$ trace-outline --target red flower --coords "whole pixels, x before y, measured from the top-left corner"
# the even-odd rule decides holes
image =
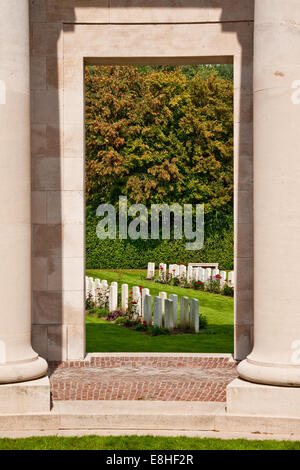
[[[143,325],[146,326],[147,326],[147,322],[145,321],[143,321]]]
[[[134,304],[137,304],[137,302],[135,301],[131,302]]]
[[[217,274],[216,277],[218,279],[222,279],[222,276],[219,274]]]

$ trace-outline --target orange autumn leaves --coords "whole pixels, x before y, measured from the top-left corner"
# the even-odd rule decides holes
[[[206,213],[222,210],[232,205],[233,193],[233,88],[232,81],[220,77],[216,72],[206,77],[197,73],[189,79],[179,67],[173,70],[153,69],[146,74],[139,67],[125,66],[86,67],[86,188],[88,200],[111,203],[117,205],[119,195],[127,195],[130,203],[143,203],[147,205],[158,203],[204,203]]]

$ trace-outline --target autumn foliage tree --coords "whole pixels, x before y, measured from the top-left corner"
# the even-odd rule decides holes
[[[233,191],[233,88],[231,82],[213,73],[206,78],[196,73],[190,80],[179,67],[171,71],[160,70],[145,74],[136,67],[126,66],[86,67],[86,188],[89,201],[106,202],[117,204],[119,195],[127,195],[129,202],[149,204],[154,203],[204,203],[206,214],[232,205]]]

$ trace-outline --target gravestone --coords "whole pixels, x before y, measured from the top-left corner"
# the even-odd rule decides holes
[[[193,267],[189,265],[187,269],[187,282],[190,283],[192,282],[193,278]]]
[[[147,326],[152,326],[152,299],[151,295],[147,294],[144,297],[144,321],[146,322]]]
[[[126,312],[128,309],[128,284],[122,284],[121,301],[121,307],[123,312]]]
[[[169,299],[165,299],[165,308],[164,323],[164,327],[170,331],[173,331],[174,327],[174,322],[173,305],[173,301]]]
[[[231,287],[235,286],[234,285],[234,271],[232,271],[228,273],[228,285]]]
[[[167,298],[167,293],[165,292],[159,292],[159,296],[162,300],[162,326],[164,326],[164,322],[165,308],[165,301]]]
[[[173,301],[173,322],[174,328],[177,328],[178,322],[178,295],[174,294],[171,294],[169,299]]]
[[[163,263],[160,263],[159,266],[159,279],[163,281],[165,281],[167,277],[167,265]]]
[[[186,329],[189,328],[189,298],[184,296],[185,297],[181,297],[180,302],[180,326],[182,329]]]
[[[142,291],[141,309],[141,311],[142,316],[144,316],[144,300],[146,295],[150,295],[150,292],[148,288],[143,288]]]
[[[153,300],[153,304],[154,320],[154,326],[160,327],[161,329],[162,325],[162,298],[158,296],[155,296]]]
[[[190,327],[195,333],[199,333],[199,300],[197,299],[191,299],[190,302]]]
[[[111,312],[117,310],[118,306],[118,283],[116,282],[112,282],[110,286],[109,297],[109,311]]]
[[[155,263],[150,262],[148,263],[147,274],[147,279],[153,279],[155,276]]]
[[[187,269],[185,265],[179,265],[179,276],[182,280],[186,279],[186,277]]]

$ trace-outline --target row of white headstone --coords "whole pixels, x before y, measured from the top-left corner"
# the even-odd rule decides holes
[[[226,272],[228,271],[221,271],[215,267],[215,269],[189,266],[173,264],[171,264],[167,268],[167,264],[161,263],[159,265],[159,280],[167,280],[167,273],[169,273],[169,277],[173,278],[177,278],[181,280],[185,280],[189,283],[193,282],[193,281],[206,283],[210,280],[214,280],[219,279],[221,286],[223,286],[226,282],[230,287],[234,287],[234,271]],[[153,279],[155,276],[155,263],[149,262],[147,272],[147,279]]]
[[[172,293],[168,299],[167,292],[160,292],[158,296],[152,297],[148,288],[141,288],[135,285],[132,289],[132,302],[134,306],[135,314],[140,317],[149,326],[163,327],[171,331],[178,327],[178,296]],[[86,298],[90,298],[98,307],[106,307],[111,312],[118,309],[118,282],[112,282],[109,286],[106,280],[101,282],[99,278],[94,280],[92,277],[86,277]],[[180,297],[180,328],[185,329],[191,329],[194,333],[199,333],[199,303],[198,299],[190,299],[187,297]],[[128,310],[129,300],[129,288],[128,284],[122,284],[121,289],[121,309],[124,313]],[[105,305],[101,303],[103,295],[105,298]]]

